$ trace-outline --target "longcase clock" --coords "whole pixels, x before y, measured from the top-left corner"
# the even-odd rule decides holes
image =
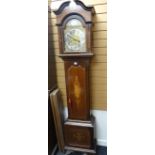
[[[56,14],[58,30],[59,42],[60,53],[59,55],[64,61],[66,87],[67,97],[68,114],[68,118],[64,124],[65,149],[66,149],[96,154],[95,148],[94,127],[95,121],[94,117],[90,113],[90,96],[89,70],[90,60],[93,55],[92,48],[92,19],[94,12],[93,6],[85,6],[82,1],[77,0],[75,1],[69,1],[65,2],[56,10],[53,12]]]

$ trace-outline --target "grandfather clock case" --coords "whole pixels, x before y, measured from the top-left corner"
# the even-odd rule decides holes
[[[94,10],[93,6],[85,6],[83,2],[77,0],[75,1],[70,1],[64,2],[57,10],[53,10],[56,15],[58,31],[60,52],[59,55],[64,61],[65,74],[66,88],[67,97],[68,117],[64,124],[65,149],[95,154],[96,152],[96,144],[94,136],[95,119],[90,113],[90,95],[89,70],[90,60],[93,55],[92,48],[92,18],[94,14]]]

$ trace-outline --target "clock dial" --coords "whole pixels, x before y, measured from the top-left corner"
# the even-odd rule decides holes
[[[86,40],[85,27],[84,29],[80,21],[76,19],[73,19],[69,21],[66,25],[66,27],[64,31],[65,48],[65,52],[86,52]]]

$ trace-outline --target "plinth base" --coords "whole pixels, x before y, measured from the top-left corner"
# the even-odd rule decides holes
[[[67,120],[64,125],[64,129],[65,145],[65,149],[69,150],[82,152],[94,154],[96,153],[96,141],[94,139],[94,117],[92,116],[90,121],[72,120]]]
[[[65,150],[68,150],[80,152],[91,154],[96,154],[96,140],[93,141],[95,142],[94,145],[95,143],[94,148],[90,149],[88,149],[77,147],[65,146]]]

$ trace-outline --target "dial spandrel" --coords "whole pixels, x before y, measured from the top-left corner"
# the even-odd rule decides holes
[[[86,52],[86,38],[85,29],[82,25],[80,21],[76,19],[73,19],[69,21],[66,25],[64,32],[65,48],[65,52]]]

